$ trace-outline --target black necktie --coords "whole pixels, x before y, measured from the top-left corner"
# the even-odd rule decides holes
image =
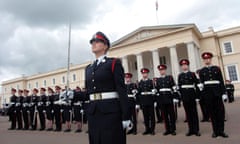
[[[96,69],[98,61],[99,60],[95,60],[95,62],[93,64],[93,68]]]

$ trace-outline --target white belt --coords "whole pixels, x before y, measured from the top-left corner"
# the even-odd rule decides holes
[[[72,104],[75,106],[81,106],[81,102],[77,102]]]
[[[23,103],[23,107],[27,107],[28,105],[28,103]]]
[[[84,101],[84,103],[90,103],[90,101]]]
[[[128,94],[128,97],[131,98],[135,98],[135,95],[131,94]]]
[[[141,92],[141,95],[152,95],[154,93],[150,92]]]
[[[12,105],[15,105],[15,103],[13,102],[9,103]]]
[[[117,92],[104,92],[102,93],[98,93],[90,94],[90,100],[99,100],[108,99],[119,98],[119,96]]]
[[[181,88],[195,88],[195,86],[193,85],[182,85]]]
[[[43,102],[38,102],[38,106],[44,105],[43,104]]]
[[[20,106],[22,104],[20,103],[16,103],[16,106]]]
[[[166,91],[170,92],[173,91],[169,88],[162,88],[158,90],[161,92],[168,92]]]
[[[228,89],[233,89],[231,88],[225,88]]]
[[[207,85],[216,84],[220,84],[220,81],[216,80],[213,80],[209,81],[205,81],[204,84]]]

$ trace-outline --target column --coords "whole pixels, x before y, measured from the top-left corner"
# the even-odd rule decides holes
[[[159,72],[157,68],[157,67],[160,63],[158,49],[156,49],[152,51],[152,55],[153,67],[154,77],[158,77],[159,76]]]
[[[196,51],[195,48],[196,50],[194,43],[195,42],[189,42],[191,43],[187,43],[187,46],[188,58],[190,62],[190,70],[194,72],[196,71],[198,67],[197,60],[197,59],[200,57],[196,55]]]
[[[143,67],[143,60],[142,53],[138,53],[140,54],[136,54],[137,64],[137,68],[138,78],[139,82],[142,77],[141,74],[141,71],[140,71]]]
[[[128,56],[124,56],[123,58],[122,56],[122,63],[124,70],[125,73],[129,72],[128,60]]]
[[[179,72],[179,65],[177,53],[176,48],[176,46],[172,46],[171,48],[170,46],[170,54],[171,64],[172,74],[174,78],[176,81],[177,83],[177,79]]]
[[[201,56],[199,50],[199,49],[195,44],[195,51],[197,63],[197,69],[200,69],[201,67]]]

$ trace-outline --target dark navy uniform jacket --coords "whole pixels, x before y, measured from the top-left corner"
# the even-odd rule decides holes
[[[137,87],[135,83],[128,83],[130,84],[126,84],[127,90],[127,94],[130,95],[134,95],[133,92],[133,90],[137,90]],[[131,107],[135,107],[136,103],[136,100],[138,96],[135,94],[135,98],[133,97],[128,97],[128,102]]]
[[[227,92],[233,94],[233,93],[235,89],[234,90],[234,85],[232,84],[226,84],[225,87]]]
[[[142,95],[142,93],[147,92],[152,92],[153,88],[154,88],[153,83],[154,82],[150,79],[146,79],[148,80],[141,80],[138,85],[139,98],[139,102],[141,106],[153,106],[155,99],[154,95],[152,94],[146,95]]]
[[[173,98],[177,98],[177,97],[173,91],[173,86],[177,86],[175,84],[175,82],[172,76],[170,75],[165,75],[167,76],[157,78],[156,83],[156,87],[159,93],[159,94],[156,98],[157,102],[160,104],[169,104],[173,103]],[[164,88],[164,89],[166,88],[172,90],[170,91],[161,91],[159,90]]]
[[[211,95],[205,98],[216,97],[222,97],[222,95],[226,93],[225,87],[223,79],[222,73],[219,67],[217,66],[211,66],[207,67],[204,67],[200,70],[199,75],[201,84],[202,82],[204,85],[204,90],[208,90],[211,89],[211,90],[213,94],[214,95]],[[206,85],[206,83],[205,85],[204,82],[209,81],[214,81],[212,80],[216,80],[220,82],[219,84],[214,84],[208,85],[210,84]]]
[[[123,120],[129,120],[128,104],[128,100],[126,86],[124,82],[124,71],[121,63],[119,59],[110,58],[104,57],[104,59],[99,63],[97,67],[95,67],[95,69],[93,64],[87,66],[85,76],[86,84],[85,84],[87,91],[88,95],[96,93],[113,92],[117,92],[120,98],[116,99],[110,99],[91,101],[89,106],[88,108],[88,112],[89,114],[93,114],[97,111],[96,110],[106,114],[108,113],[121,112]],[[115,60],[114,69],[112,68],[113,62]]]
[[[199,82],[199,81],[196,76],[194,72],[187,71],[189,72],[183,72],[179,74],[178,78],[178,82],[179,90],[181,94],[181,97],[184,102],[195,101],[195,99],[199,98],[199,93],[200,95],[199,91],[200,93],[199,89],[197,85]],[[183,85],[192,85],[195,87],[193,88],[182,88]]]
[[[8,112],[11,113],[15,111],[15,105],[17,101],[17,97],[18,96],[14,95],[10,97],[10,101],[11,105],[9,108]]]

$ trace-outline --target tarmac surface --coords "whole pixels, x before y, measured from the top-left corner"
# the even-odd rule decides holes
[[[185,115],[182,107],[178,109],[178,113],[177,130],[177,136],[168,135],[170,136],[163,136],[162,134],[164,131],[164,124],[162,123],[156,125],[156,135],[153,136],[151,135],[144,136],[141,134],[144,130],[143,120],[142,119],[141,112],[139,113],[138,130],[138,135],[127,135],[127,144],[240,144],[240,99],[237,99],[233,104],[226,103],[225,105],[227,116],[226,115],[227,120],[225,124],[225,131],[229,136],[229,138],[224,138],[220,137],[214,138],[211,137],[212,133],[211,123],[207,122],[200,122],[200,129],[201,135],[200,137],[194,136],[186,137],[185,134],[187,131],[187,123],[184,123]],[[10,124],[8,121],[8,117],[4,117],[0,116],[0,144],[88,144],[87,125],[84,125],[82,133],[74,133],[75,127],[73,125],[72,132],[68,133],[60,132],[35,131],[31,131],[13,130],[11,131],[7,130]],[[199,115],[200,121],[202,116],[199,109]]]

